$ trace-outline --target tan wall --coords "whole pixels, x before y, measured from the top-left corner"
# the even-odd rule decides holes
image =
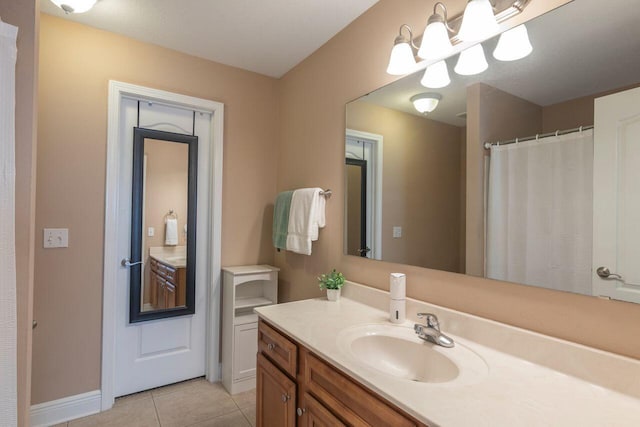
[[[530,135],[542,132],[542,107],[482,83],[471,85],[467,90],[467,103],[466,190],[466,274],[484,277],[484,254],[485,250],[484,233],[484,173],[486,157],[490,154],[483,146],[484,142],[510,139],[522,135]]]
[[[364,102],[352,102],[347,107],[346,128],[382,135],[384,139],[383,148],[382,199],[382,259],[388,261],[458,272],[459,266],[460,170],[460,128],[429,119]],[[392,231],[394,226],[402,226],[402,238],[394,238]]]
[[[640,305],[611,301],[414,267],[369,260],[342,255],[343,201],[344,112],[345,104],[393,80],[391,76],[385,74],[389,51],[401,23],[407,23],[416,28],[423,28],[425,16],[433,5],[434,1],[412,0],[403,1],[381,0],[352,24],[286,75],[281,81],[281,134],[279,153],[278,189],[317,185],[334,189],[334,195],[327,203],[327,227],[320,232],[320,241],[314,242],[313,255],[308,257],[284,252],[275,255],[276,265],[280,267],[280,296],[286,301],[321,295],[314,276],[335,267],[342,270],[349,279],[383,289],[388,289],[389,273],[399,271],[408,274],[408,292],[410,296],[491,319],[640,359],[640,341],[631,339],[640,323]],[[537,15],[567,1],[542,0],[531,3],[526,11],[528,15]],[[459,13],[466,2],[462,0],[446,2],[452,16]]]
[[[198,58],[42,14],[40,67],[39,142],[36,230],[40,234],[43,227],[69,227],[69,249],[36,250],[35,283],[35,312],[40,324],[34,335],[32,403],[40,403],[100,388],[102,283],[103,242],[108,80],[112,79],[217,101],[225,103],[224,144],[222,264],[229,265],[273,262],[271,239],[272,204],[276,194],[277,140],[278,121],[277,80]]]
[[[15,158],[16,166],[15,211],[16,278],[17,328],[17,397],[18,426],[28,426],[31,395],[32,326],[33,316],[33,283],[34,247],[36,148],[38,48],[39,2],[31,0],[10,0],[0,2],[0,15],[3,21],[19,28],[17,39],[15,130]]]

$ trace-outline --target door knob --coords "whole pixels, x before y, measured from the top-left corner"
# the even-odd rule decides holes
[[[125,258],[121,260],[121,266],[127,268],[129,268],[133,266],[138,265],[143,263],[142,261],[134,262],[132,263],[129,258]]]
[[[602,266],[597,268],[596,272],[599,277],[605,279],[614,279],[623,280],[622,276],[618,274],[610,272],[609,268],[605,267],[606,266]]]

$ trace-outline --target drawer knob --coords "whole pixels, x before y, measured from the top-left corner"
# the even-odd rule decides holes
[[[282,394],[282,396],[281,397],[283,402],[287,402],[290,398],[290,396],[286,394]]]
[[[306,411],[306,409],[302,408],[297,408],[297,410],[296,411],[298,416],[302,416]]]
[[[271,343],[270,342],[267,346],[268,350],[269,350],[273,351],[275,348],[276,347],[275,344]]]

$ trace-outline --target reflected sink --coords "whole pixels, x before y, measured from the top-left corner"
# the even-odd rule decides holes
[[[345,329],[338,337],[338,345],[341,351],[355,362],[400,380],[422,383],[461,383],[468,384],[480,381],[488,372],[488,367],[479,355],[457,341],[454,348],[444,348],[417,338],[412,328],[404,326],[396,326],[389,324],[369,324]]]

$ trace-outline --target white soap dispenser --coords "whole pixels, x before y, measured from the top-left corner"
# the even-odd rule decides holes
[[[404,323],[406,318],[406,275],[402,273],[391,273],[390,278],[390,322],[397,324]]]

